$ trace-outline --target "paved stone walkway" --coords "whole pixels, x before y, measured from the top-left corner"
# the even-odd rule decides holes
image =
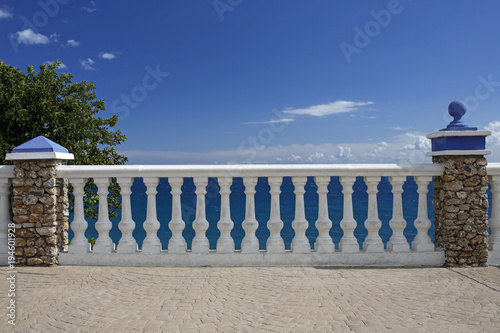
[[[454,269],[440,268],[389,268],[385,269],[367,268],[325,268],[301,267],[279,268],[190,268],[90,267],[18,268],[16,275],[16,327],[7,324],[8,284],[9,269],[1,267],[0,299],[2,312],[0,332],[251,332],[468,332],[500,332],[500,267]]]

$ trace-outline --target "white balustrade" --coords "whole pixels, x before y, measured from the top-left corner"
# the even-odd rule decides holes
[[[416,220],[414,221],[414,225],[417,230],[417,234],[412,243],[412,249],[415,251],[422,252],[426,251],[428,252],[434,250],[434,245],[431,239],[428,234],[428,232],[431,226],[431,222],[428,216],[427,197],[428,190],[428,186],[433,177],[420,176],[415,177],[415,181],[418,186],[417,191],[419,195],[418,204],[418,212]]]
[[[185,227],[185,223],[182,218],[181,200],[180,197],[182,192],[181,187],[183,183],[183,179],[175,177],[168,180],[172,188],[172,218],[169,223],[169,227],[172,232],[172,236],[169,241],[168,248],[169,253],[185,253],[187,250],[187,245],[185,240],[182,235],[182,233]]]
[[[328,205],[327,198],[328,188],[327,188],[331,178],[329,177],[315,177],[315,181],[318,187],[317,194],[318,192],[318,218],[315,225],[319,233],[315,243],[315,250],[320,253],[333,253],[335,250],[335,246],[329,233],[332,226],[332,222],[329,217],[328,210]]]
[[[427,187],[433,176],[441,174],[443,168],[438,165],[405,166],[393,165],[254,165],[219,166],[60,166],[60,176],[69,178],[75,190],[75,210],[74,219],[70,226],[75,234],[67,253],[61,253],[60,262],[67,264],[128,264],[192,266],[215,265],[385,265],[440,265],[445,261],[442,249],[435,250],[428,233],[431,224],[427,214]],[[102,254],[96,257],[86,253],[88,244],[84,234],[88,227],[83,214],[83,186],[87,178],[93,178],[98,187],[99,203],[99,217],[95,227],[99,233],[93,252]],[[136,226],[132,218],[131,187],[134,177],[141,177],[147,188],[147,216],[143,226],[146,233],[141,253],[137,253],[137,243],[133,236]],[[168,243],[168,251],[161,251],[161,243],[157,233],[161,225],[157,218],[157,188],[160,178],[167,178],[172,190],[172,218],[167,225],[173,233]],[[284,226],[280,211],[280,196],[283,177],[290,177],[295,187],[295,213],[292,225],[295,235],[292,241],[292,251],[286,251],[281,232]],[[245,188],[245,218],[241,225],[245,233],[240,251],[235,251],[235,244],[231,234],[235,223],[231,220],[230,197],[233,177],[242,177]],[[418,186],[418,214],[415,224],[417,234],[410,250],[409,245],[403,233],[407,224],[404,218],[402,201],[403,185],[407,176],[413,176]],[[209,227],[206,214],[207,186],[209,177],[217,178],[221,195],[220,218],[217,224],[220,234],[215,251],[209,251],[209,241],[206,234]],[[365,224],[368,233],[361,252],[354,231],[359,223],[354,219],[353,202],[353,187],[358,176],[364,177],[368,190],[368,215]],[[267,178],[270,188],[270,218],[265,223],[270,232],[264,251],[259,250],[259,245],[262,241],[256,233],[260,224],[256,219],[255,194],[259,176]],[[392,233],[385,250],[379,232],[382,224],[378,215],[377,188],[382,176],[388,177],[392,185],[393,201],[392,217],[389,223]],[[338,176],[342,186],[343,200],[343,214],[340,226],[343,232],[337,252],[330,234],[333,225],[329,215],[328,186],[332,176]],[[195,232],[190,251],[187,251],[186,241],[182,234],[186,224],[182,217],[181,200],[182,183],[186,177],[192,177],[196,190],[196,215],[192,225]],[[118,225],[122,235],[115,252],[109,233],[112,226],[108,216],[107,200],[109,182],[115,176],[121,188],[122,198],[121,220]],[[318,217],[314,224],[318,234],[311,252],[311,240],[305,235],[310,223],[306,220],[304,196],[308,176],[314,177],[318,190]],[[500,191],[500,176],[493,176],[493,215],[490,221],[492,232],[490,239],[490,248],[497,249],[499,231]],[[5,206],[9,196],[5,193],[0,198],[0,206],[5,222]]]
[[[270,236],[267,240],[267,246],[266,244],[267,253],[284,253],[285,249],[284,241],[280,234],[280,233],[284,226],[284,224],[280,216],[280,198],[282,179],[281,177],[269,177],[268,180],[270,187],[271,201],[270,218],[268,222],[267,221],[267,226],[270,232]]]
[[[489,224],[491,229],[491,233],[489,237],[489,250],[494,252],[500,253],[500,175],[495,175],[490,177],[491,183],[492,202],[491,213],[491,217],[489,220]]]
[[[95,224],[95,227],[98,232],[98,236],[95,242],[93,249],[93,253],[109,253],[114,250],[114,245],[111,238],[110,239],[109,233],[112,228],[112,224],[109,219],[108,208],[108,195],[109,191],[110,179],[108,178],[95,178],[94,182],[98,188],[97,193],[99,197],[99,202],[98,219]]]
[[[353,186],[357,178],[348,176],[346,177],[340,177],[340,181],[343,188],[342,192],[344,196],[343,207],[343,218],[341,221],[340,226],[344,233],[344,234],[340,241],[339,248],[342,253],[354,253],[359,252],[359,244],[357,240],[354,235],[354,230],[356,229],[357,223],[353,215],[353,201],[352,203]]]
[[[217,242],[217,247],[216,249],[218,253],[229,253],[234,252],[234,241],[230,233],[234,226],[233,222],[230,215],[230,203],[229,196],[231,192],[230,188],[232,184],[232,178],[228,177],[220,177],[219,181],[221,200],[221,214],[219,222],[218,221],[217,226],[221,234]]]
[[[90,251],[90,244],[85,236],[85,231],[87,230],[88,224],[85,219],[84,210],[84,205],[83,196],[85,192],[84,189],[87,179],[83,178],[77,178],[75,179],[70,179],[69,181],[73,187],[74,203],[74,216],[73,220],[70,225],[74,235],[69,246],[69,251],[76,253],[85,253]]]
[[[9,217],[9,209],[10,199],[9,201],[10,189],[9,191],[10,182],[8,178],[0,178],[0,250],[0,254],[4,254],[7,255],[8,251],[8,235],[9,223],[13,223],[12,222]],[[7,261],[3,262],[0,262],[0,264],[7,264]],[[12,237],[12,241],[16,240]]]
[[[294,193],[296,197],[295,210],[295,218],[292,222],[292,227],[295,231],[295,235],[292,241],[292,251],[295,253],[307,253],[311,251],[311,249],[309,241],[305,234],[309,224],[305,217],[305,209],[304,200],[305,186],[307,181],[307,177],[291,177],[295,187]]]
[[[387,249],[396,252],[402,252],[410,250],[409,244],[406,238],[403,233],[405,228],[407,224],[403,216],[403,208],[402,201],[403,185],[406,180],[406,177],[395,176],[391,176],[389,179],[392,185],[393,201],[393,214],[392,218],[389,223],[389,225],[394,233],[387,244]]]
[[[136,226],[136,225],[132,218],[131,205],[130,197],[132,192],[131,187],[133,183],[133,178],[128,177],[124,178],[117,178],[117,181],[121,189],[122,200],[121,215],[121,220],[118,226],[121,232],[122,232],[122,236],[117,247],[117,253],[133,253],[137,252],[138,248],[136,240],[133,236],[133,232]]]
[[[384,252],[384,246],[381,238],[379,234],[379,230],[382,224],[378,217],[378,213],[377,196],[378,191],[377,187],[379,183],[381,178],[372,176],[370,177],[365,177],[365,182],[367,186],[368,200],[368,215],[365,224],[368,234],[363,245],[363,249],[368,252]]]
[[[157,235],[157,232],[161,226],[157,218],[156,199],[157,190],[157,186],[159,181],[159,177],[147,177],[143,179],[143,181],[147,188],[146,192],[147,196],[147,212],[146,219],[143,224],[143,228],[144,228],[146,232],[146,236],[143,243],[142,248],[142,253],[157,253],[161,251],[161,244],[160,240]]]
[[[208,177],[195,177],[193,180],[196,188],[195,192],[197,197],[196,202],[196,215],[192,225],[195,232],[195,236],[193,239],[191,248],[193,253],[209,253],[209,241],[206,235],[206,231],[208,230],[209,226],[206,216],[205,196],[207,192],[206,187],[208,183]]]
[[[256,192],[255,187],[258,181],[257,177],[247,177],[243,179],[245,188],[246,201],[245,216],[242,226],[245,232],[245,236],[242,240],[241,248],[243,253],[259,253],[259,241],[255,234],[258,227],[258,222],[255,216],[255,203],[254,196]]]

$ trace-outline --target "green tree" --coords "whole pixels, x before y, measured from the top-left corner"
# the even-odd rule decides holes
[[[103,99],[97,99],[94,84],[90,82],[72,82],[72,76],[69,72],[60,74],[56,71],[61,63],[57,61],[52,64],[42,64],[36,72],[31,65],[27,67],[27,73],[0,61],[0,164],[10,164],[5,159],[5,154],[10,152],[14,148],[40,135],[44,136],[68,149],[76,158],[68,164],[87,165],[121,165],[127,161],[127,157],[118,154],[114,147],[123,142],[126,138],[119,130],[111,131],[115,126],[118,119],[117,115],[107,118],[98,117],[98,113],[105,110],[105,103]],[[85,215],[97,219],[98,201],[95,185],[91,179],[85,186]],[[109,189],[110,218],[116,216],[116,211],[120,206],[118,199],[119,195],[119,187],[114,178]],[[73,199],[71,193],[70,187],[70,199]]]

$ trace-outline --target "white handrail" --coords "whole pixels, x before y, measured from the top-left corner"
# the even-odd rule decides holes
[[[14,166],[10,165],[0,165],[0,178],[14,178]]]
[[[86,177],[90,178],[109,177],[224,177],[268,177],[277,176],[281,177],[302,176],[349,176],[353,175],[360,176],[437,176],[442,174],[443,166],[435,164],[313,164],[280,164],[252,165],[247,164],[243,165],[119,165],[101,165],[97,166],[89,165],[82,165],[62,166],[58,167],[58,176],[62,178]]]
[[[487,166],[487,171],[488,175],[492,176],[496,176],[500,175],[500,163],[489,163]]]

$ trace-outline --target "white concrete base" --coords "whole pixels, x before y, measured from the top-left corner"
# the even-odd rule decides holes
[[[489,251],[488,256],[488,265],[500,266],[500,251]]]
[[[166,250],[155,254],[141,253],[127,254],[114,252],[109,254],[95,253],[80,254],[74,253],[60,253],[58,262],[62,265],[99,266],[160,266],[183,267],[201,267],[205,266],[226,267],[249,266],[401,266],[442,266],[445,260],[443,251],[437,250],[430,252],[392,252],[388,251],[373,253],[361,252],[348,254],[339,252],[331,253],[320,253],[316,252],[306,253],[293,253],[289,251],[279,254],[269,254],[264,251],[254,254],[242,253],[238,251],[231,253],[217,253],[213,251],[201,254],[197,253],[169,254]]]
[[[491,150],[444,150],[442,151],[438,151],[428,152],[427,151],[426,156],[434,156],[453,155],[465,155],[463,156],[470,155],[491,155]]]

